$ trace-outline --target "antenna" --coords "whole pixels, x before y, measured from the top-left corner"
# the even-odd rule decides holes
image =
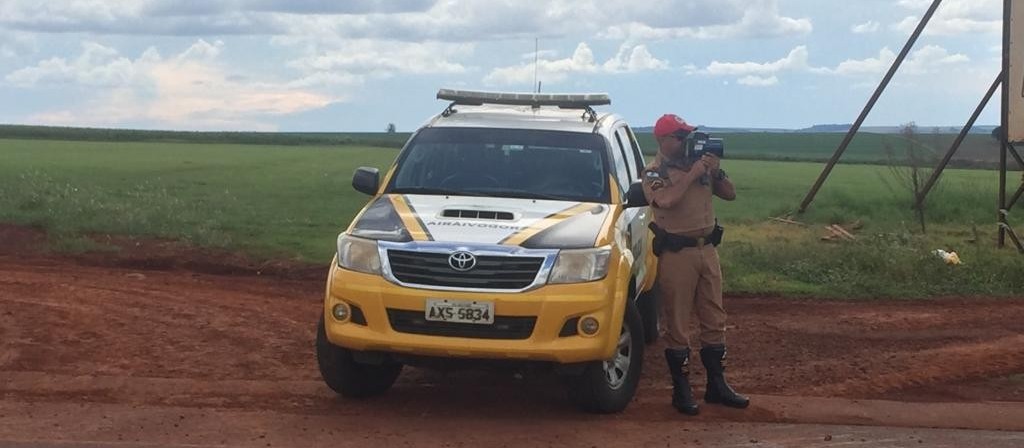
[[[534,79],[534,83],[533,83],[536,93],[540,93],[540,87],[538,83],[538,73],[539,51],[539,38],[535,38],[535,61],[534,66],[535,70]]]

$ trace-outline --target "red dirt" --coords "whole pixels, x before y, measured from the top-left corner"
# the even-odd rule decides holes
[[[512,422],[524,417],[590,420],[574,411],[566,401],[558,377],[539,372],[464,371],[445,373],[407,368],[391,393],[375,401],[347,402],[332,395],[320,381],[313,352],[314,329],[324,284],[314,267],[282,265],[270,275],[254,275],[250,268],[200,269],[229,275],[198,273],[185,267],[217,266],[215,261],[178,247],[157,257],[175,257],[175,263],[155,269],[142,255],[114,257],[104,262],[98,254],[71,258],[38,253],[43,240],[31,230],[0,226],[0,427],[0,440],[20,432],[4,425],[4,413],[19,414],[18,409],[73,404],[117,414],[119,409],[142,408],[276,412],[298,415],[366,416],[383,412],[406,419],[435,414],[451,420],[481,418]],[[1024,299],[947,299],[909,302],[796,300],[777,298],[727,298],[726,307],[731,312],[729,377],[738,391],[786,398],[813,397],[964,403],[1024,400]],[[659,421],[675,418],[667,403],[669,385],[659,344],[648,347],[640,390],[630,409],[610,421],[628,422]],[[710,410],[707,418],[733,422],[781,420],[771,409],[756,407],[741,412]],[[703,370],[697,362],[693,369],[697,393],[702,393]]]

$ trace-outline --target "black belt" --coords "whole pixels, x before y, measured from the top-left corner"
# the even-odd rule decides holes
[[[653,251],[656,256],[660,256],[664,251],[677,252],[684,248],[693,247],[702,247],[710,244],[716,246],[720,244],[724,229],[718,225],[717,220],[713,231],[708,236],[695,238],[683,235],[669,233],[652,222],[648,226],[654,234],[653,247]]]

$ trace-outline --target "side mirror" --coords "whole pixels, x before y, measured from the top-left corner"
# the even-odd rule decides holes
[[[352,183],[353,188],[358,191],[371,196],[375,195],[379,187],[380,179],[379,171],[377,168],[367,167],[360,167],[355,172],[353,176]]]
[[[644,193],[641,182],[633,182],[630,186],[626,196],[625,208],[630,208],[641,207],[649,205]]]

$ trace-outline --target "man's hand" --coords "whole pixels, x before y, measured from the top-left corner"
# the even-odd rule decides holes
[[[712,172],[709,165],[708,156],[706,155],[702,158],[694,162],[685,174],[689,182],[692,182],[704,175],[710,175]]]
[[[644,171],[644,181],[649,187],[652,191],[656,191],[666,186],[666,179],[663,178],[657,170],[649,169]]]
[[[720,168],[720,159],[716,155],[710,154],[703,154],[701,161],[706,165],[708,169],[710,174],[717,173]]]

